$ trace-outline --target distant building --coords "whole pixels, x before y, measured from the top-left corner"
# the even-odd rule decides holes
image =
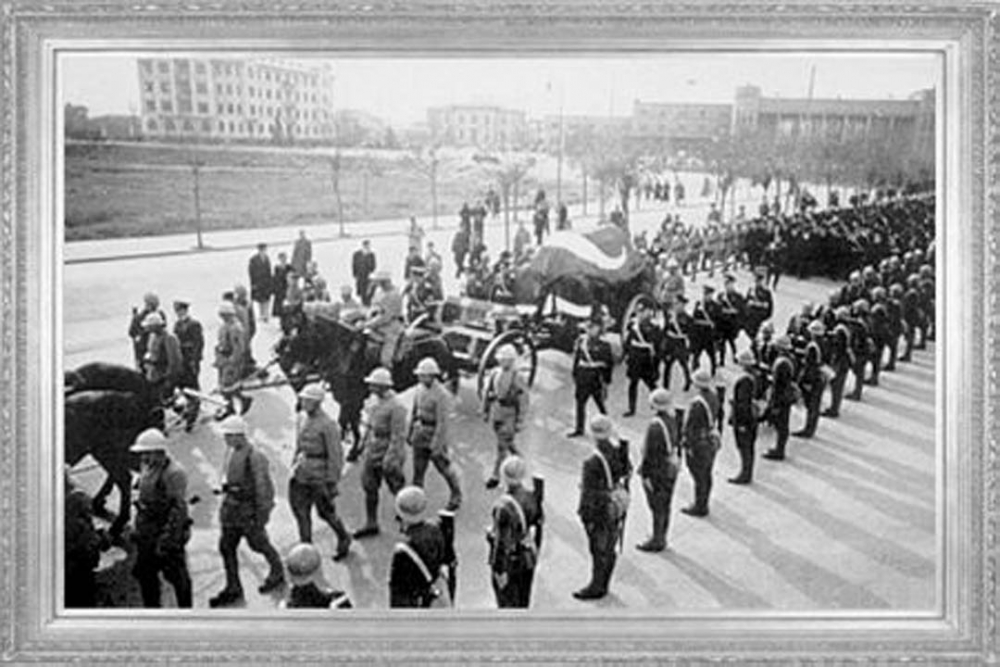
[[[525,112],[486,105],[450,105],[450,106],[430,108],[427,112],[427,122],[433,142],[453,146],[468,146],[487,149],[516,149],[526,145],[528,138],[528,129]]]
[[[644,102],[636,100],[633,105],[629,138],[645,146],[667,148],[671,150],[696,150],[707,143],[715,141],[729,133],[732,123],[733,106],[728,104],[668,103]]]
[[[385,121],[375,115],[359,110],[341,110],[334,113],[334,120],[336,127],[336,138],[338,145],[346,146],[383,145],[389,127]]]
[[[141,101],[141,131],[144,138],[163,140],[237,140],[259,142],[331,142],[335,136],[331,111],[333,102],[333,77],[331,69],[325,65],[314,66],[269,59],[166,58],[139,58],[138,65]]]
[[[533,126],[538,134],[535,142],[540,145],[542,149],[551,152],[558,152],[560,143],[560,137],[567,142],[572,142],[576,138],[589,134],[624,139],[628,137],[632,123],[631,118],[614,116],[564,115],[549,115]]]
[[[134,141],[140,137],[140,118],[132,115],[107,115],[90,118],[88,107],[79,105],[66,104],[64,108],[64,130],[66,138],[78,140],[89,140]]]

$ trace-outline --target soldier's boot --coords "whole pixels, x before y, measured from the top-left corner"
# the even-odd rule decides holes
[[[458,510],[462,503],[462,495],[460,479],[454,465],[450,464],[442,473],[448,485],[450,494],[449,500],[445,508],[447,511],[454,512]]]
[[[628,404],[628,410],[622,415],[625,417],[629,417],[634,416],[636,407],[638,387],[638,382],[635,380],[630,380],[627,390]]]
[[[668,518],[667,512],[663,509],[658,509],[653,511],[652,522],[652,535],[644,542],[637,545],[636,548],[641,551],[650,552],[662,552],[666,547],[666,534]]]
[[[587,585],[572,593],[573,597],[583,600],[596,599],[604,596],[599,588],[600,574],[602,565],[600,556],[592,556],[592,572],[590,581]]]
[[[365,500],[366,522],[364,526],[353,533],[353,537],[357,539],[361,539],[378,535],[380,531],[378,523],[378,493],[373,494],[367,494]]]
[[[571,438],[585,435],[584,434],[585,410],[586,412],[585,402],[578,399],[576,400],[575,415],[575,430],[566,435]]]

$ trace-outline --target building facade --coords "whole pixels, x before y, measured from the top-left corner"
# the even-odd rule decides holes
[[[332,114],[333,94],[333,76],[330,68],[268,59],[172,58],[139,58],[138,64],[141,104],[141,130],[143,138],[158,140],[212,140],[281,143],[303,142],[318,143],[333,141],[335,133]]]
[[[441,145],[474,147],[486,149],[517,149],[523,147],[528,139],[528,128],[525,112],[486,105],[450,105],[450,106],[430,108],[427,112],[427,121],[432,141]]]
[[[728,104],[664,103],[644,102],[636,100],[633,106],[629,138],[646,146],[667,148],[673,150],[694,150],[706,144],[715,141],[729,133],[732,123],[733,106]]]

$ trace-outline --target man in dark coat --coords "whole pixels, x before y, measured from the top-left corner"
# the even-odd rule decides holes
[[[680,437],[669,392],[661,388],[653,392],[650,398],[650,407],[655,413],[647,429],[643,445],[642,458],[638,471],[652,516],[652,531],[649,538],[635,547],[641,551],[658,553],[667,547],[666,537],[669,526],[672,496],[679,469],[680,451]]]
[[[854,363],[854,354],[851,341],[851,331],[847,323],[849,316],[849,309],[845,307],[838,307],[835,312],[835,324],[830,339],[828,364],[833,369],[833,375],[829,383],[831,390],[831,406],[823,412],[822,416],[832,418],[838,418],[848,374]]]
[[[526,476],[526,464],[519,456],[513,455],[506,458],[500,470],[507,491],[496,500],[491,510],[492,526],[488,536],[492,586],[499,608],[528,608],[541,540],[542,507],[537,493],[526,488],[523,483]]]
[[[371,298],[370,289],[370,281],[371,275],[376,271],[376,257],[374,253],[371,249],[370,241],[366,239],[362,242],[362,247],[354,252],[352,259],[352,272],[355,282],[357,296],[365,306],[369,306]]]
[[[731,274],[726,274],[724,281],[725,287],[717,299],[719,310],[717,336],[719,366],[725,366],[726,348],[728,343],[734,361],[736,354],[736,339],[745,320],[746,303],[742,295],[736,291],[736,278]]]
[[[796,437],[811,438],[815,433],[819,421],[822,398],[825,391],[827,380],[823,369],[826,362],[824,357],[822,341],[825,336],[825,327],[818,319],[808,323],[807,330],[809,339],[806,345],[804,363],[799,376],[799,381],[807,413],[806,424],[800,430],[793,433]]]
[[[160,308],[159,296],[151,292],[145,294],[143,298],[144,304],[141,310],[133,307],[132,317],[128,331],[128,335],[132,341],[136,368],[143,372],[143,359],[147,351],[150,332],[142,326],[148,315],[158,314],[166,324],[166,316]]]
[[[775,427],[777,440],[775,446],[763,455],[766,459],[779,461],[784,460],[787,441],[790,434],[789,424],[791,407],[797,400],[797,387],[795,383],[795,370],[792,358],[792,344],[788,336],[784,335],[778,337],[775,341],[775,348],[777,355],[772,367],[772,389],[768,412]]]
[[[692,323],[690,335],[692,366],[696,371],[699,367],[702,353],[706,353],[709,358],[712,376],[716,374],[716,351],[717,319],[721,310],[717,302],[712,296],[715,290],[711,285],[703,285],[703,298],[695,304],[692,314]]]
[[[97,604],[97,591],[95,570],[100,562],[101,538],[93,523],[93,499],[73,484],[67,472],[65,479],[64,547],[65,551],[64,576],[65,608],[94,608]]]
[[[757,387],[756,379],[751,370],[757,363],[755,356],[750,350],[744,350],[737,355],[736,361],[742,369],[733,383],[731,412],[729,422],[733,428],[734,437],[741,464],[740,473],[727,481],[736,484],[748,484],[752,482],[754,461],[755,445],[757,436],[759,415],[756,405]]]
[[[583,430],[586,419],[586,404],[592,397],[602,415],[607,413],[605,403],[607,388],[611,382],[614,361],[610,344],[600,338],[603,322],[599,315],[595,315],[588,321],[587,332],[578,338],[574,351],[572,376],[575,384],[575,398],[576,412],[575,429],[567,437],[578,437],[583,435]]]
[[[686,453],[687,467],[694,482],[694,502],[680,511],[695,517],[708,517],[714,462],[720,443],[718,417],[720,407],[718,394],[707,371],[703,369],[696,372],[693,377],[693,383],[697,391],[688,408],[683,427],[683,446]]]
[[[624,416],[628,417],[635,415],[638,385],[641,380],[651,393],[655,389],[658,379],[659,353],[662,333],[652,320],[652,311],[642,302],[638,302],[636,310],[635,319],[629,323],[623,344],[629,381],[628,390],[628,410]]]
[[[396,513],[405,541],[397,543],[390,562],[389,583],[389,608],[429,608],[441,593],[440,581],[447,565],[456,561],[452,542],[450,545],[440,524],[424,519],[427,502],[423,489],[411,485],[400,491],[395,500]]]
[[[288,289],[288,274],[293,270],[287,259],[287,254],[284,252],[279,252],[277,256],[277,262],[273,268],[271,284],[273,298],[271,315],[280,319],[282,318],[284,301],[286,297]]]
[[[746,299],[747,312],[746,329],[748,335],[751,339],[755,339],[762,323],[772,318],[774,307],[772,294],[765,283],[767,272],[766,267],[758,267],[754,272],[755,283],[748,291]]]
[[[200,366],[203,358],[204,344],[204,335],[201,323],[190,316],[190,301],[186,299],[178,299],[173,302],[177,320],[174,327],[174,334],[179,343],[182,360],[182,370],[177,384],[179,388],[199,389]],[[188,396],[184,414],[187,432],[191,430],[198,416],[199,410],[199,399]]]
[[[680,366],[685,376],[685,385],[684,392],[691,388],[691,375],[689,365],[689,333],[691,329],[691,317],[685,310],[686,297],[679,295],[673,307],[665,313],[665,326],[663,334],[663,358],[664,364],[663,387],[669,390],[673,364],[677,362]]]
[[[259,319],[263,322],[267,322],[270,314],[270,300],[274,289],[271,263],[267,253],[267,245],[260,242],[257,247],[258,251],[249,259],[248,272],[250,283],[250,297],[252,301],[258,304]]]
[[[307,238],[305,230],[300,230],[300,234],[293,247],[291,262],[294,271],[300,276],[305,276],[307,273],[307,266],[312,260],[312,242]]]
[[[625,517],[620,505],[614,499],[613,494],[620,495],[622,490],[627,489],[627,483],[632,471],[627,443],[619,442],[616,446],[613,442],[613,425],[610,419],[604,415],[597,415],[590,422],[590,429],[595,442],[594,452],[583,462],[581,489],[578,513],[586,531],[592,562],[591,580],[585,587],[573,593],[574,597],[581,600],[599,599],[606,595],[616,560],[615,549],[621,538]]]

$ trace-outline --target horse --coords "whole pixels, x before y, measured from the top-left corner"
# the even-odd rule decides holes
[[[317,317],[304,320],[300,326],[282,339],[277,346],[278,364],[296,393],[308,383],[307,376],[316,375],[327,382],[334,397],[340,406],[340,426],[345,433],[350,431],[357,440],[360,436],[360,418],[367,391],[365,379],[372,370],[380,365],[379,354],[363,330],[340,321]],[[440,367],[446,384],[453,392],[457,391],[458,367],[455,359],[447,345],[439,335],[418,329],[400,340],[395,362],[391,371],[395,389],[402,392],[415,384],[417,379],[413,372],[419,360],[428,357],[434,358]]]

